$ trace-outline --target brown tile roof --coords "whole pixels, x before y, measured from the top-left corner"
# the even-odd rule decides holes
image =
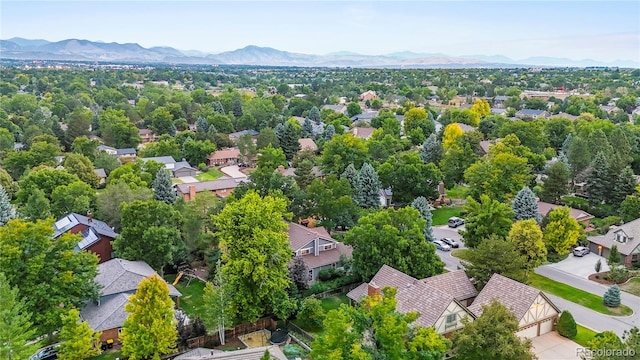
[[[414,278],[406,274],[387,265],[383,265],[370,281],[381,288],[388,287],[403,288],[418,281]],[[347,297],[359,302],[362,297],[367,295],[367,283],[362,290],[360,286],[347,293]]]
[[[539,290],[498,274],[494,274],[478,295],[472,304],[467,308],[477,316],[482,315],[482,305],[489,305],[494,299],[512,311],[518,321],[520,321],[534,302],[536,298],[542,292]]]
[[[317,151],[318,147],[314,141],[310,138],[302,138],[298,140],[300,147],[301,151],[307,149],[313,151]]]
[[[313,240],[319,238],[335,241],[335,240],[331,238],[326,229],[322,227],[318,227],[310,228],[291,222],[287,222],[289,239],[291,247],[294,251],[298,250]]]
[[[576,209],[570,208],[570,215],[579,222],[588,220],[594,218],[594,216],[584,211]],[[538,202],[539,213],[543,216],[546,216],[549,212],[556,208],[562,206],[539,201]]]
[[[352,130],[352,134],[357,137],[364,139],[367,139],[371,137],[374,130],[374,128],[366,127],[354,127]]]
[[[239,157],[239,149],[235,148],[230,148],[228,149],[224,149],[216,151],[210,154],[208,158],[210,160],[234,159]]]
[[[304,255],[301,257],[310,270],[312,269],[336,263],[340,260],[340,257],[343,253],[347,256],[351,256],[352,252],[352,247],[344,244],[340,242],[336,242],[336,248],[330,250],[320,251],[318,255],[316,256],[312,254]]]
[[[630,255],[640,244],[640,218],[625,224],[611,228],[605,235],[588,237],[589,241],[603,246],[608,249],[609,249],[615,244],[622,255]],[[623,243],[615,240],[617,233],[623,231],[627,238],[626,242]]]
[[[422,280],[427,286],[434,288],[451,296],[460,301],[472,298],[477,296],[477,291],[469,279],[464,270],[458,270],[456,271],[450,272],[430,277]]]

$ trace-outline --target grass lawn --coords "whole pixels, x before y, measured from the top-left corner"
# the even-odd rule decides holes
[[[468,261],[470,262],[471,261],[470,256],[470,249],[456,249],[451,252],[451,255],[458,258],[462,260]]]
[[[618,316],[625,316],[633,314],[633,310],[624,304],[617,308],[611,308],[607,307],[603,304],[602,297],[570,286],[531,272],[528,278],[528,284],[543,291],[554,295],[604,314]]]
[[[460,185],[457,185],[452,188],[446,190],[446,197],[450,199],[465,199],[466,197],[467,192],[468,188]]]
[[[619,285],[620,289],[624,291],[632,294],[638,296],[640,296],[640,278],[633,278],[626,283],[622,285]]]
[[[222,172],[215,168],[211,168],[206,172],[204,172],[195,176],[196,180],[203,181],[214,180],[224,175]]]
[[[203,298],[203,294],[205,283],[197,279],[192,279],[188,287],[187,285],[188,279],[184,278],[175,286],[182,295],[180,299],[180,307],[189,317],[202,317],[206,310],[204,307]],[[175,275],[166,276],[166,282],[173,283]]]
[[[432,223],[434,226],[445,225],[448,221],[450,217],[459,217],[462,211],[462,207],[442,207],[431,212],[433,217]]]
[[[172,181],[173,184],[179,183],[183,183],[183,181],[179,179],[175,178],[173,178]]]
[[[347,294],[341,294],[339,295],[333,296],[326,298],[322,299],[321,302],[322,307],[325,312],[325,313],[331,310],[338,309],[341,304],[349,304],[349,298],[345,295]]]
[[[588,342],[598,333],[590,329],[584,327],[578,324],[577,327],[577,334],[573,341],[584,347],[587,347]]]
[[[119,350],[115,350],[111,349],[113,350],[108,350],[104,352],[100,355],[90,358],[90,360],[114,360],[117,358],[122,358],[121,352]]]

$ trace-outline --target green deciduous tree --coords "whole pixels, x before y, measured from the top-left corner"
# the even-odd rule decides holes
[[[304,327],[311,329],[321,328],[325,315],[322,305],[321,301],[315,298],[309,297],[302,300],[300,307],[298,311],[297,317]]]
[[[233,325],[233,316],[228,310],[230,303],[230,294],[226,290],[222,272],[220,259],[216,264],[216,270],[214,278],[214,282],[207,282],[205,286],[203,297],[203,301],[208,311],[203,315],[203,320],[208,329],[214,329],[218,332],[220,341],[223,346],[226,343],[225,334],[226,325]]]
[[[138,129],[125,115],[124,110],[116,110],[109,108],[100,114],[98,122],[100,129],[100,134],[107,145],[117,148],[135,148],[141,141]]]
[[[379,165],[378,172],[381,184],[384,188],[391,187],[393,191],[393,199],[396,204],[409,204],[417,197],[422,196],[428,199],[433,199],[438,197],[437,185],[442,180],[442,174],[433,163],[425,164],[417,153],[404,153],[390,157],[385,163]]]
[[[494,273],[525,283],[527,275],[523,270],[525,269],[525,260],[514,243],[495,236],[492,236],[486,239],[469,253],[470,263],[465,263],[465,270],[469,277],[474,279],[476,287],[480,290],[484,287]]]
[[[66,156],[63,165],[66,171],[70,173],[78,176],[80,180],[88,184],[93,188],[97,188],[100,178],[94,171],[94,166],[89,158],[81,154],[77,154],[71,153]]]
[[[543,235],[536,220],[531,219],[516,221],[512,226],[507,237],[508,241],[513,243],[517,251],[524,257],[526,270],[532,270],[546,261],[546,255],[547,251],[543,239]]]
[[[186,161],[190,163],[194,167],[201,163],[204,163],[207,158],[210,154],[216,150],[216,147],[210,140],[206,139],[204,140],[193,140],[184,142],[183,147],[183,154]]]
[[[78,309],[70,309],[67,313],[62,315],[62,327],[58,335],[61,342],[57,355],[60,360],[82,360],[90,357],[99,355],[101,353],[100,344],[100,337],[102,332],[95,333],[86,321],[80,321],[80,315]]]
[[[640,218],[640,196],[636,195],[628,195],[622,203],[621,203],[619,211],[623,221],[628,222],[638,218]]]
[[[79,136],[74,139],[71,145],[71,150],[75,153],[84,155],[92,161],[94,161],[98,152],[97,147],[101,144],[96,140],[91,140],[86,136]]]
[[[22,178],[19,183],[20,189],[16,194],[16,197],[19,203],[25,203],[28,198],[36,189],[42,190],[49,200],[55,188],[60,186],[67,185],[81,180],[75,175],[71,174],[64,170],[58,170],[50,168],[43,168],[32,172]]]
[[[454,333],[452,338],[453,350],[457,358],[466,359],[522,360],[531,360],[536,358],[532,350],[531,340],[522,339],[515,334],[519,328],[518,321],[508,308],[494,300],[490,305],[483,306],[482,315],[472,322],[467,320],[464,329]]]
[[[368,148],[366,142],[362,139],[355,137],[348,132],[347,134],[333,136],[331,140],[325,143],[322,154],[321,161],[323,168],[326,173],[341,174],[349,164],[353,164],[355,168],[360,168],[368,158]]]
[[[418,197],[412,202],[411,206],[419,212],[421,217],[425,220],[425,225],[423,230],[423,234],[426,241],[431,242],[435,240],[432,229],[432,216],[429,204],[425,197]]]
[[[87,300],[97,299],[98,289],[94,279],[97,274],[98,256],[88,252],[76,252],[75,248],[82,237],[68,233],[62,235],[52,241],[53,229],[53,220],[39,221],[34,223],[20,220],[12,220],[0,228],[0,266],[10,285],[18,288],[20,298],[25,300],[27,309],[32,315],[32,320],[39,334],[51,333],[61,326],[61,315],[70,309],[81,307]]]
[[[560,255],[564,255],[568,254],[570,248],[578,242],[584,236],[584,230],[576,220],[570,216],[569,208],[565,207],[558,207],[547,214],[543,231],[543,240],[547,248],[548,252],[552,252]]]
[[[56,188],[51,195],[51,212],[54,217],[59,218],[71,212],[85,214],[95,208],[96,200],[95,190],[94,190],[87,184],[81,181],[77,181],[67,185],[63,185]]]
[[[467,214],[465,221],[465,230],[460,233],[465,238],[465,244],[469,247],[476,247],[491,235],[495,235],[503,239],[507,235],[512,223],[513,211],[509,205],[493,200],[488,195],[480,195],[480,203],[469,196],[467,202],[464,206],[464,210]]]
[[[96,205],[95,217],[114,227],[115,231],[118,232],[121,230],[121,219],[122,205],[131,203],[137,200],[147,201],[154,198],[154,194],[150,189],[137,187],[132,188],[125,183],[118,183],[107,186],[103,191],[98,194]]]
[[[347,113],[349,117],[353,117],[354,116],[362,113],[362,109],[359,104],[355,102],[352,102],[347,105]]]
[[[161,355],[174,352],[177,339],[176,320],[174,316],[174,304],[169,295],[169,289],[166,283],[156,274],[142,280],[138,286],[136,293],[129,297],[129,302],[125,305],[125,309],[129,314],[123,325],[121,333],[119,337],[122,342],[122,354],[132,360],[150,359],[159,360]]]
[[[557,330],[559,334],[570,339],[574,339],[577,334],[577,326],[575,321],[572,315],[568,310],[564,310],[558,319],[557,326]]]
[[[290,286],[287,265],[291,258],[291,252],[286,231],[287,226],[283,219],[290,216],[286,213],[287,201],[280,197],[266,196],[262,199],[255,191],[249,191],[240,200],[230,203],[217,215],[213,216],[214,222],[218,229],[223,264],[221,269],[230,298],[229,311],[242,320],[254,321],[264,314],[274,313],[284,320],[290,315],[293,309],[292,302],[288,297],[286,289]]]
[[[268,127],[260,130],[257,141],[257,149],[262,149],[266,147],[270,144],[275,148],[279,147],[279,142],[274,130]]]
[[[3,304],[0,308],[0,358],[5,359],[26,359],[37,350],[39,346],[39,342],[31,342],[36,338],[37,332],[31,321],[32,317],[25,302],[20,299],[18,289],[9,284],[4,274],[0,273],[0,304]]]
[[[164,266],[173,262],[175,258],[184,253],[184,246],[179,229],[182,225],[182,217],[179,212],[166,203],[153,200],[145,201],[137,201],[122,205],[122,231],[113,243],[113,248],[117,256],[130,260],[142,260],[146,262],[153,268],[161,273]]]
[[[531,189],[528,186],[523,188],[518,193],[512,202],[511,206],[514,212],[514,220],[522,220],[533,219],[538,223],[543,219],[539,212],[537,200],[535,195]]]
[[[464,173],[465,182],[470,186],[469,195],[478,200],[481,194],[487,195],[493,199],[501,201],[510,200],[532,179],[531,168],[526,158],[521,157],[508,153],[501,153],[478,161],[467,169]]]
[[[443,263],[437,256],[435,252],[435,246],[426,242],[423,234],[425,223],[416,209],[408,207],[396,210],[392,208],[387,208],[367,215],[360,218],[357,226],[345,234],[344,242],[353,246],[353,259],[355,271],[365,280],[369,280],[385,264],[416,278],[424,278],[442,273]]]
[[[173,204],[176,199],[176,194],[172,187],[171,176],[168,170],[162,169],[157,172],[153,184],[153,189],[155,196],[156,200],[161,201],[167,204]]]
[[[562,196],[568,194],[569,170],[565,164],[561,161],[555,161],[546,171],[547,178],[544,180],[540,197],[543,201],[558,204],[560,201]]]
[[[617,247],[618,246],[614,244],[611,248],[610,251],[609,256],[607,260],[609,265],[612,266],[620,264],[621,258],[620,252],[619,251]]]
[[[38,219],[42,220],[46,219],[51,216],[51,209],[50,202],[47,198],[42,190],[38,189],[34,189],[24,205],[19,208],[19,214],[26,219],[32,221],[38,220]]]
[[[571,166],[571,173],[573,178],[589,166],[591,162],[590,145],[581,136],[573,137],[566,154],[568,159]]]

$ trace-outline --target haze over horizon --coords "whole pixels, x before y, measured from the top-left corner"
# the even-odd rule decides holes
[[[346,51],[369,55],[378,55],[406,51],[421,53],[441,53],[453,56],[476,55],[501,55],[516,60],[532,57],[553,57],[577,60],[586,59],[609,63],[618,60],[634,61],[640,65],[640,1],[605,2],[601,1],[498,1],[451,2],[421,1],[392,2],[272,1],[139,1],[135,2],[113,1],[1,1],[0,6],[0,39],[16,37],[57,41],[73,38],[107,42],[137,43],[144,47],[167,46],[182,50],[196,50],[208,53],[218,53],[253,45],[306,54],[324,54]]]

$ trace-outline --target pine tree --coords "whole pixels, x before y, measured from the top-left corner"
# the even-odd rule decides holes
[[[423,232],[425,239],[429,242],[433,242],[435,239],[432,229],[432,215],[427,198],[420,196],[413,201],[411,205],[414,208],[418,210],[422,218],[426,221]]]
[[[316,179],[315,175],[313,172],[313,164],[309,159],[305,159],[299,163],[297,168],[294,171],[295,176],[294,178],[299,187],[304,190]]]
[[[543,201],[558,204],[563,196],[568,194],[569,168],[561,161],[557,161],[550,166],[546,171],[547,178],[544,181],[540,196]]]
[[[86,321],[80,321],[79,311],[76,309],[71,309],[67,314],[62,316],[63,325],[58,336],[62,343],[58,351],[58,356],[60,360],[81,360],[101,354],[100,345],[100,340],[101,332],[95,333]]]
[[[616,307],[620,306],[621,301],[620,300],[620,290],[618,286],[617,285],[613,285],[606,291],[603,297],[603,302],[605,306],[610,307]]]
[[[335,128],[333,124],[331,124],[327,126],[325,130],[325,139],[328,141],[330,141],[335,134]]]
[[[620,263],[621,258],[618,248],[617,250],[617,245],[613,245],[610,250],[609,256],[608,259],[608,263],[611,267]]]
[[[609,199],[611,204],[619,204],[626,199],[627,195],[631,195],[635,192],[636,184],[637,186],[634,176],[633,170],[627,166],[621,171],[617,177],[617,181],[613,182],[615,183],[613,190]]]
[[[426,163],[431,163],[438,164],[442,158],[443,150],[441,142],[438,140],[436,135],[432,133],[425,141],[422,146],[420,154],[421,159]]]
[[[566,154],[568,150],[570,145],[573,138],[571,133],[568,133],[566,137],[562,144],[561,148],[561,152]]]
[[[300,149],[299,138],[299,134],[298,130],[288,121],[284,126],[282,138],[278,139],[280,140],[280,145],[282,149],[285,154],[287,160],[290,161],[293,157]]]
[[[314,123],[319,125],[321,122],[321,115],[319,109],[315,106],[313,106],[310,110],[309,115],[309,119],[314,122]]]
[[[381,187],[377,172],[375,170],[369,163],[364,163],[357,176],[356,200],[361,207],[376,209],[380,207],[380,187]]]
[[[557,325],[557,330],[559,334],[567,338],[572,339],[577,335],[577,326],[575,321],[572,315],[568,310],[564,310],[561,314],[558,320]]]
[[[25,303],[19,299],[18,289],[10,286],[4,274],[0,273],[0,308],[0,359],[28,359],[39,347],[39,342],[30,343],[36,336],[36,330],[31,321],[31,315],[28,311]]]
[[[239,97],[235,97],[232,102],[231,106],[231,110],[235,117],[237,119],[241,118],[243,115],[242,103]]]
[[[4,226],[9,220],[13,218],[13,208],[10,202],[9,196],[2,185],[0,185],[0,226]]]
[[[122,355],[132,360],[149,359],[147,358],[160,359],[160,355],[173,353],[177,339],[177,321],[174,316],[174,304],[169,295],[169,289],[165,281],[155,274],[142,280],[138,286],[137,292],[129,297],[129,301],[125,306],[125,310],[129,314],[123,325],[120,337],[122,344]]]
[[[611,145],[604,132],[600,129],[595,129],[588,137],[588,141],[590,153],[593,159],[600,152],[604,154],[605,158],[611,157],[614,153],[613,147]]]
[[[341,174],[340,178],[343,179],[347,179],[350,185],[354,191],[356,190],[357,186],[357,179],[358,171],[357,171],[352,163],[350,163],[345,169],[343,173]]]
[[[542,218],[539,212],[538,205],[535,194],[533,192],[529,187],[525,187],[519,191],[515,198],[512,202],[512,208],[514,212],[514,221],[532,219],[539,223],[542,219]]]
[[[601,203],[608,197],[607,189],[611,181],[608,177],[608,167],[606,158],[603,152],[598,152],[591,164],[591,172],[586,181],[586,186],[589,197],[589,200],[592,204],[597,205]]]
[[[211,103],[211,104],[214,110],[218,113],[224,115],[226,114],[225,110],[223,106],[220,102],[221,101],[215,101]]]
[[[308,117],[304,119],[302,130],[302,137],[305,138],[312,138],[313,136],[313,125],[310,119]]]
[[[270,360],[272,359],[270,354],[268,350],[269,349],[265,349],[265,351],[261,358],[259,359],[262,360]]]
[[[206,119],[202,117],[198,117],[198,118],[195,123],[197,131],[200,132],[207,133],[207,132],[209,128],[209,124]]]
[[[168,170],[162,169],[156,173],[156,177],[153,184],[153,188],[156,200],[164,202],[168,204],[173,204],[176,199],[176,194],[172,187],[171,177]]]

